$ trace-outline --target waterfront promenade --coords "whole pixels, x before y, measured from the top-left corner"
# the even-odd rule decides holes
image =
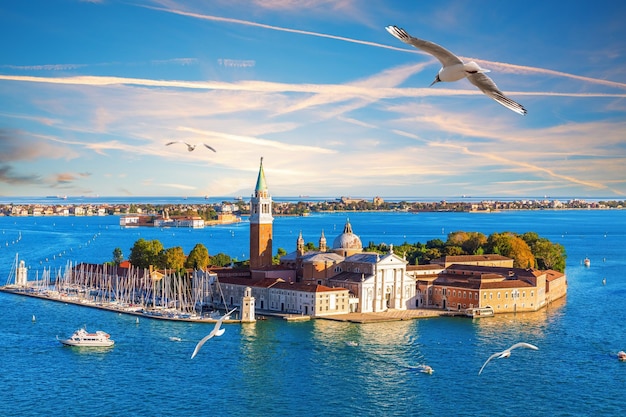
[[[98,303],[52,291],[45,293],[26,291],[10,286],[1,286],[0,291],[14,295],[30,297],[53,302],[57,302],[98,309],[123,314],[157,320],[199,323],[215,323],[218,319],[214,317],[192,315],[188,317],[180,314],[165,314],[160,310],[145,310],[138,307],[134,308],[113,303]],[[362,324],[409,320],[427,318],[433,318],[447,315],[446,311],[428,309],[397,310],[391,309],[384,312],[368,313],[351,313],[318,317],[320,319],[343,322],[360,323]],[[256,310],[257,317],[269,316],[282,318],[294,322],[311,319],[310,316],[297,315],[263,310]],[[224,323],[242,323],[237,319],[224,320]]]

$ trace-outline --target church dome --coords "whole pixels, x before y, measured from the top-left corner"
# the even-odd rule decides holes
[[[342,234],[336,237],[333,243],[333,249],[341,249],[362,250],[362,243],[360,239],[357,235],[352,232],[351,226],[348,219],[345,226]]]

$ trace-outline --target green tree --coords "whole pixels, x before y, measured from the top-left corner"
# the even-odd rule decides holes
[[[452,256],[461,255],[465,254],[461,246],[451,245],[447,245],[444,249],[444,255],[447,256]]]
[[[499,254],[514,259],[513,263],[514,267],[525,268],[535,267],[535,259],[530,248],[524,240],[515,234],[510,232],[506,232],[502,233],[492,233],[487,240],[486,249],[487,253]]]
[[[560,244],[551,242],[547,239],[543,238],[539,238],[533,245],[531,248],[537,260],[538,269],[552,269],[561,272],[565,272],[566,260],[567,256],[564,247]]]
[[[448,234],[448,238],[446,242],[446,245],[455,246],[462,246],[464,242],[468,240],[469,236],[467,232],[461,231],[456,231]]]
[[[279,265],[280,263],[280,259],[287,254],[286,250],[282,248],[278,248],[277,250],[277,254],[273,257],[273,262],[271,262],[275,265]]]
[[[205,269],[210,263],[210,258],[208,250],[203,244],[199,243],[194,246],[194,247],[190,252],[187,258],[185,263],[185,267],[192,269],[196,269],[201,270]]]
[[[160,257],[159,267],[165,269],[179,272],[184,270],[184,266],[186,258],[183,249],[179,246],[169,248],[162,251]]]
[[[468,232],[467,234],[468,238],[463,242],[461,246],[466,253],[470,255],[478,255],[484,253],[483,247],[487,242],[487,237],[483,233],[477,232]]]
[[[218,253],[217,255],[213,256],[210,257],[210,265],[221,267],[225,267],[230,265],[233,261],[230,256],[223,253]],[[240,265],[245,266],[246,262],[249,265],[249,261],[246,261],[242,263],[240,263]]]
[[[164,248],[161,242],[157,240],[148,241],[140,237],[135,243],[131,249],[129,260],[132,265],[139,268],[149,268],[151,265],[158,266],[160,261],[159,257]]]
[[[123,260],[123,254],[121,248],[117,247],[113,250],[113,260],[112,260],[115,266],[119,266],[120,264]]]
[[[428,248],[432,248],[443,249],[445,246],[445,241],[444,243],[441,239],[435,238],[437,239],[433,239],[426,242],[426,247]]]

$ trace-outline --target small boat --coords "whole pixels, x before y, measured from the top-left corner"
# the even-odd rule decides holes
[[[97,331],[94,333],[88,333],[84,327],[74,332],[74,333],[69,339],[58,339],[62,344],[67,346],[86,347],[109,347],[114,345],[114,341],[110,339],[110,335],[103,331]]]
[[[172,336],[168,338],[170,339],[168,340],[175,342],[179,342],[183,340],[180,337]]]
[[[431,374],[435,371],[428,365],[422,365],[419,368],[421,373]]]
[[[622,351],[621,351],[617,353],[618,360],[622,361],[626,361],[626,352]]]
[[[584,261],[584,265],[587,267],[591,266],[590,265],[590,260],[589,258],[585,258]]]
[[[465,315],[468,317],[475,318],[488,317],[492,317],[496,314],[495,313],[494,309],[490,306],[485,306],[487,307],[477,308],[469,308],[465,310]]]
[[[346,345],[349,346],[354,347],[358,346],[358,343],[355,341],[346,341]]]

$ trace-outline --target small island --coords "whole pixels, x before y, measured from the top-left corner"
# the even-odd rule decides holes
[[[121,249],[115,248],[113,263],[104,265],[76,264],[60,279],[42,280],[43,284],[32,285],[23,272],[12,286],[3,290],[29,295],[42,288],[60,297],[75,297],[77,303],[145,315],[193,320],[202,319],[207,311],[237,307],[241,311],[288,316],[294,315],[347,320],[356,315],[355,321],[363,321],[363,316],[374,315],[397,319],[447,314],[475,317],[504,313],[536,311],[565,296],[567,289],[564,248],[532,232],[521,235],[509,232],[495,233],[487,237],[481,233],[457,231],[449,234],[446,243],[437,238],[423,243],[394,245],[372,244],[364,248],[348,219],[342,232],[329,244],[322,229],[317,246],[306,243],[301,233],[294,244],[296,249],[289,253],[280,247],[274,256],[272,245],[273,209],[261,163],[255,191],[249,205],[250,257],[248,261],[227,265],[223,256],[212,259],[203,245],[197,244],[187,256],[180,247],[164,249],[160,242],[138,239],[127,262],[119,258]]]

